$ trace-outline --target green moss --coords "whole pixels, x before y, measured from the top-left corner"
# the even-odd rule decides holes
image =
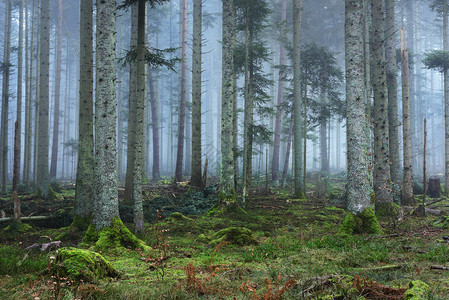
[[[364,233],[373,234],[381,234],[382,232],[378,220],[371,207],[368,207],[360,213],[354,216],[351,212],[347,213],[347,214],[339,231],[339,234],[350,234],[348,235]]]
[[[74,227],[81,231],[83,231],[87,230],[91,222],[92,217],[90,216],[92,215],[85,216],[83,217],[75,214],[71,225],[70,226],[70,227]]]
[[[246,211],[235,201],[231,202],[228,202],[218,201],[213,207],[206,212],[206,216],[224,216],[234,218],[240,218],[245,217],[248,215]]]
[[[169,218],[170,219],[174,221],[191,221],[194,220],[185,216],[181,213],[177,212],[173,213],[172,213]]]
[[[51,270],[53,274],[57,274],[60,276],[67,276],[73,280],[94,281],[106,277],[118,277],[119,273],[104,257],[97,253],[87,250],[70,247],[62,248],[57,251],[56,260]]]
[[[445,229],[449,229],[449,216],[440,216],[433,224],[435,225],[433,226],[440,227]]]
[[[233,244],[241,246],[250,245],[257,245],[259,244],[254,235],[252,231],[246,228],[242,227],[231,227],[220,230],[213,235],[212,240],[208,243],[211,245],[216,245],[224,241],[229,242]]]
[[[89,245],[94,244],[96,250],[105,251],[109,249],[114,249],[124,247],[135,249],[147,250],[152,249],[143,242],[143,241],[139,239],[129,231],[129,230],[117,216],[111,223],[111,226],[105,227],[97,231],[95,225],[91,224],[85,234],[83,240],[83,244]]]
[[[409,289],[405,292],[404,297],[405,300],[409,300],[426,299],[426,296],[430,290],[430,288],[427,284],[420,280],[414,280],[416,281],[411,281],[409,284]]]
[[[207,243],[211,240],[203,234],[200,234],[196,240],[198,242],[203,243]]]
[[[394,217],[398,215],[399,213],[400,208],[397,204],[390,202],[382,202],[380,203],[376,203],[375,210],[377,218],[378,217]]]

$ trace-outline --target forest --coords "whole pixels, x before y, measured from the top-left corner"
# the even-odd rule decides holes
[[[0,120],[0,299],[257,299],[449,299],[449,0],[0,0],[0,75],[1,85]]]

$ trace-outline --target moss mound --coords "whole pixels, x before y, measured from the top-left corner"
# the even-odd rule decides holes
[[[209,210],[206,213],[207,216],[224,216],[237,219],[246,218],[248,214],[245,210],[238,205],[237,201],[227,202],[219,201]]]
[[[399,215],[399,212],[400,208],[397,204],[390,202],[382,202],[380,203],[376,203],[375,209],[375,213],[377,217],[395,217]]]
[[[21,223],[14,221],[12,223],[7,226],[4,230],[2,235],[7,239],[14,239],[19,238],[24,234],[33,232],[36,230],[30,225],[25,223]]]
[[[241,246],[252,245],[257,245],[259,244],[254,235],[252,231],[246,228],[242,227],[230,227],[221,230],[217,232],[213,235],[212,240],[208,243],[211,245],[216,245],[224,241],[237,245]]]
[[[119,277],[119,272],[101,255],[92,251],[70,247],[58,249],[55,262],[52,268],[52,273],[61,276],[66,276],[74,280],[80,280],[92,282],[105,277]]]
[[[194,220],[185,216],[182,213],[176,212],[170,215],[169,219],[176,222],[177,221],[191,221]]]
[[[105,227],[97,231],[95,225],[93,224],[90,225],[83,239],[83,244],[91,245],[94,244],[96,250],[102,251],[111,250],[122,247],[145,250],[151,249],[143,241],[139,239],[129,231],[129,230],[118,217],[117,217],[112,220],[111,226]]]
[[[404,297],[403,299],[407,300],[411,300],[426,299],[427,294],[430,290],[430,288],[427,284],[422,281],[418,280],[414,280],[416,281],[411,281],[409,284],[409,289],[405,292]]]
[[[355,215],[350,212],[346,215],[345,219],[338,233],[341,234],[346,234],[350,235],[363,233],[374,234],[381,234],[383,233],[380,227],[379,223],[375,214],[371,207],[368,207],[359,214]]]

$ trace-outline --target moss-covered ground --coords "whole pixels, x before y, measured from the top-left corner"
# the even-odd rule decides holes
[[[66,277],[52,271],[57,252],[24,251],[29,245],[63,237],[63,247],[80,246],[83,234],[66,234],[69,223],[45,228],[39,223],[30,223],[34,228],[15,236],[5,235],[5,230],[0,228],[0,299],[124,299],[281,299],[311,299],[374,299],[374,293],[382,291],[389,295],[397,292],[411,294],[413,286],[422,295],[412,299],[449,299],[449,271],[431,269],[432,265],[449,266],[449,234],[441,217],[428,215],[424,218],[413,217],[407,211],[398,214],[398,220],[392,222],[390,218],[380,219],[383,233],[379,235],[345,235],[337,234],[347,214],[344,210],[335,206],[339,187],[333,188],[325,199],[314,193],[311,185],[307,200],[292,199],[291,194],[284,190],[254,191],[247,201],[246,214],[208,216],[207,214],[183,216],[179,214],[152,216],[156,221],[146,224],[147,233],[144,240],[152,249],[140,250],[130,247],[117,251],[97,250],[120,273],[119,277],[112,276],[92,281]],[[52,211],[64,208],[64,213],[73,207],[73,190],[56,192],[62,208],[57,208],[54,203],[47,205]],[[240,243],[216,233],[231,227],[227,232],[244,233],[258,242]],[[35,199],[24,200],[31,214],[34,205],[38,205],[39,213],[45,212],[45,203]],[[155,187],[145,201],[170,195],[159,193]],[[0,198],[1,209],[9,213],[8,198]],[[447,209],[448,199],[434,205],[440,209]],[[424,290],[420,282],[429,285]]]

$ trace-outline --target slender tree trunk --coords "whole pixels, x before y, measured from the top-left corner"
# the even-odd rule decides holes
[[[403,28],[401,31],[401,55],[402,77],[402,107],[403,121],[402,119],[403,127],[403,160],[404,168],[403,175],[402,198],[401,204],[405,205],[414,205],[415,201],[413,193],[413,181],[412,160],[411,137],[411,129],[409,93],[409,86],[408,51],[405,45],[405,36]]]
[[[125,183],[124,202],[129,205],[133,204],[134,194],[133,196],[134,188],[133,190],[134,176],[134,154],[135,156],[134,146],[136,143],[136,134],[135,130],[136,116],[137,86],[137,62],[131,61],[129,64],[129,79],[128,122],[127,151],[127,155],[126,176]],[[138,11],[136,2],[131,7],[131,26],[130,49],[135,50],[137,49]]]
[[[446,68],[443,75],[444,77],[443,85],[444,91],[444,110],[445,114],[444,117],[445,147],[445,193],[447,197],[449,194],[449,84],[448,71]],[[449,9],[447,0],[445,0],[443,6],[443,47],[445,52],[449,51],[448,30],[448,17]]]
[[[19,126],[19,122],[17,121],[15,122],[14,141],[14,151],[13,174],[12,195],[14,206],[14,220],[19,223],[21,222],[21,211],[20,200],[18,196],[17,190],[20,179],[20,168],[19,164],[20,148],[19,141],[20,137]]]
[[[49,0],[41,0],[41,13],[40,36],[40,59],[39,82],[39,122],[38,133],[37,178],[37,189],[41,197],[45,199],[49,196],[49,170],[48,166],[49,138],[49,134],[48,130],[49,124],[49,65],[50,29],[50,13]]]
[[[116,106],[115,83],[116,77],[115,44],[116,1],[98,1],[96,4],[97,8],[96,13],[96,57],[95,124],[95,209],[93,221],[97,230],[110,225],[114,218],[119,217],[116,165]]]
[[[372,178],[373,180],[373,149],[372,116],[372,100],[371,71],[371,62],[370,39],[371,33],[370,29],[371,17],[370,9],[371,4],[371,0],[364,0],[364,18],[363,22],[364,28],[364,71],[365,85],[364,89],[367,121],[365,125],[366,127],[367,146],[368,162],[368,170],[370,185],[373,185]]]
[[[0,185],[0,194],[6,194],[7,190],[7,179],[8,161],[7,157],[8,153],[8,124],[9,102],[9,89],[10,67],[10,51],[11,29],[11,19],[12,7],[11,0],[6,0],[6,6],[4,34],[4,51],[3,58],[2,91],[2,105],[1,124],[0,139],[1,143],[0,150],[1,154],[0,163],[0,176],[1,180]]]
[[[234,95],[235,91],[233,82],[234,80],[234,64],[233,60],[235,21],[234,0],[222,1],[223,8],[222,49],[222,94],[221,133],[221,162],[220,187],[221,201],[226,203],[235,202],[234,167],[235,169],[234,153],[234,134],[233,129],[235,116],[233,107],[235,98]]]
[[[61,71],[62,42],[62,0],[58,0],[58,16],[57,37],[56,56],[55,77],[55,81],[54,116],[53,136],[52,149],[50,171],[50,178],[56,178],[57,174],[58,153],[59,145],[59,127],[60,105],[60,93]]]
[[[20,0],[19,19],[19,37],[18,48],[17,81],[17,105],[16,118],[18,126],[17,133],[18,131],[18,136],[13,139],[15,143],[17,138],[18,153],[17,158],[17,170],[18,181],[20,181],[21,151],[21,139],[22,117],[23,85],[23,27],[24,19],[23,15],[24,7],[24,0]]]
[[[327,151],[328,147],[327,142],[327,119],[325,118],[321,118],[320,123],[320,152],[321,160],[320,158],[321,164],[321,172],[326,173],[330,172],[329,171],[329,165]],[[324,113],[325,108],[322,108],[323,112],[322,111],[322,115],[325,115],[325,111]]]
[[[159,144],[159,121],[158,106],[157,99],[155,91],[155,80],[153,76],[154,71],[150,66],[148,76],[149,84],[150,92],[149,90],[151,110],[152,127],[153,149],[153,163],[152,174],[153,180],[160,180],[160,158],[159,149],[160,145]]]
[[[389,143],[390,149],[389,153],[390,159],[390,167],[391,179],[393,183],[393,196],[398,199],[399,195],[399,188],[401,180],[399,149],[399,138],[398,129],[399,125],[398,116],[398,105],[397,94],[398,90],[397,77],[396,50],[396,36],[395,13],[395,0],[386,0],[386,42],[387,80],[388,102],[389,137]]]
[[[363,29],[363,0],[345,0],[345,52],[346,74],[346,92],[347,160],[347,190],[348,210],[354,214],[360,213],[371,206],[370,199],[370,194],[371,190],[368,175],[368,157],[367,153],[368,147],[368,142],[366,134],[366,107],[364,93],[364,60]]]
[[[303,197],[303,174],[302,141],[302,136],[303,131],[302,124],[302,108],[303,102],[301,98],[301,84],[300,45],[301,16],[302,8],[302,0],[294,0],[293,3],[293,70],[294,74],[293,77],[294,89],[293,93],[294,97],[294,105],[293,109],[294,113],[294,161],[295,193],[296,197]]]
[[[386,81],[385,39],[384,29],[385,31],[385,6],[383,1],[372,1],[373,37],[372,49],[373,63],[373,75],[374,107],[374,188],[376,200],[376,206],[382,203],[392,203],[391,191],[390,163],[389,156],[389,135],[388,112]]]
[[[186,100],[186,89],[187,53],[187,43],[186,39],[187,29],[187,0],[181,0],[181,12],[180,16],[181,22],[181,57],[182,61],[181,63],[180,94],[179,111],[178,134],[177,154],[176,165],[175,178],[175,182],[179,182],[182,180],[183,170],[183,159],[185,128]]]
[[[294,113],[292,113],[291,116],[289,132],[287,141],[287,145],[285,158],[284,163],[282,175],[282,185],[284,188],[286,181],[287,173],[288,171],[290,154],[291,148],[292,140],[294,125]]]
[[[142,197],[142,171],[143,153],[142,151],[144,132],[145,93],[145,31],[146,9],[145,0],[138,0],[137,6],[138,14],[137,39],[137,77],[136,110],[135,133],[136,135],[135,144],[133,148],[134,153],[134,165],[133,170],[134,174],[133,178],[134,218],[135,231],[141,234],[144,234],[144,223]]]
[[[93,95],[93,0],[81,0],[80,7],[80,61],[79,74],[80,78],[79,85],[79,124],[80,128],[79,133],[79,148],[76,178],[75,201],[75,215],[83,218],[88,217],[92,214],[95,203],[93,200],[95,196],[94,191],[95,172],[94,167],[94,137],[93,128],[94,124]],[[66,112],[69,114],[69,109],[65,108]],[[66,97],[66,107],[68,103],[68,99]],[[69,115],[64,118],[68,119]]]
[[[285,74],[284,70],[285,60],[285,48],[282,40],[279,43],[280,50],[279,55],[279,78],[278,82],[277,103],[276,112],[274,142],[273,148],[272,169],[272,180],[274,185],[278,185],[279,176],[280,144],[281,140],[282,118],[282,110],[281,106],[283,102],[284,92],[284,78]],[[285,39],[286,31],[285,25],[286,19],[286,12],[287,0],[282,0],[281,15],[281,36]]]
[[[202,59],[202,0],[194,0],[193,16],[193,41],[192,74],[192,149],[191,184],[195,187],[203,187],[202,176],[202,156],[201,141],[202,135],[201,120],[201,97],[202,91],[201,84],[202,77],[201,75]]]

